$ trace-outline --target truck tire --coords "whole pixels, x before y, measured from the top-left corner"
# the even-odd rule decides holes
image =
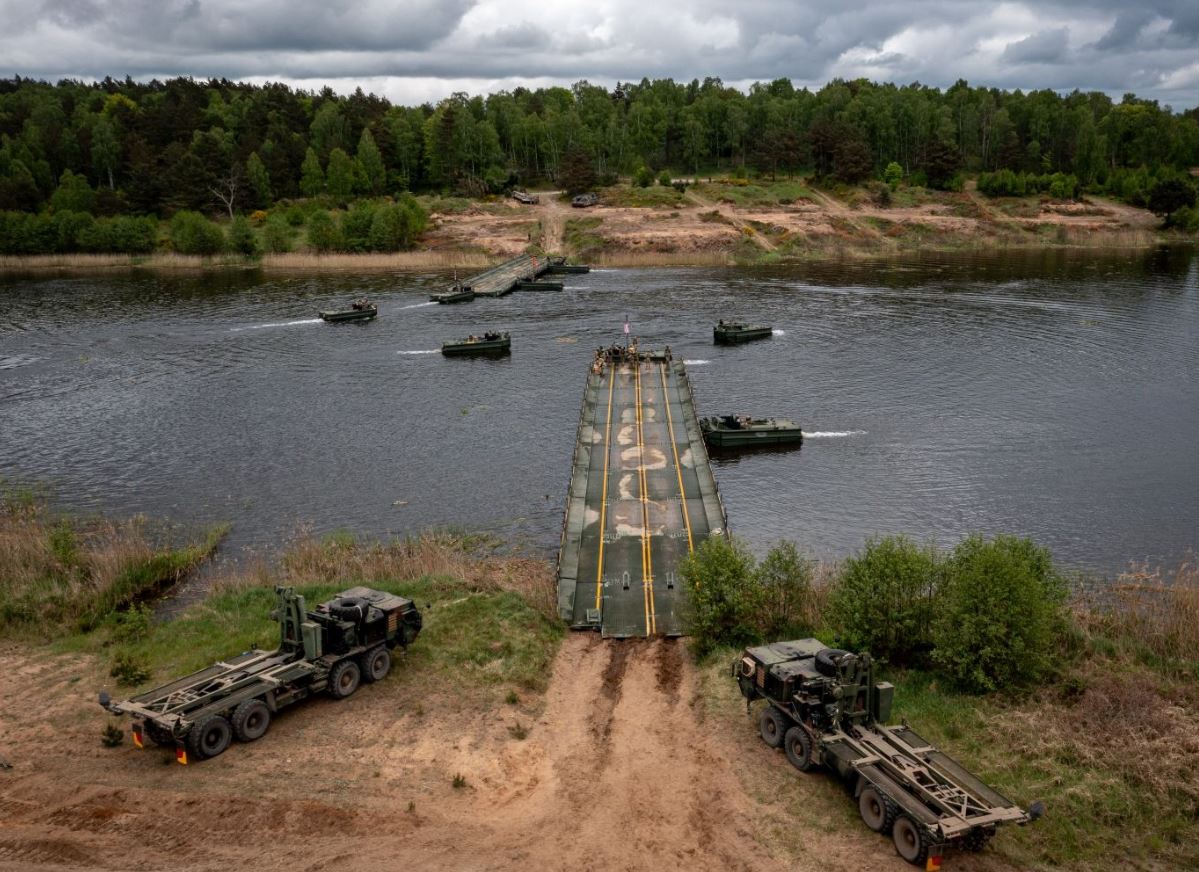
[[[225,717],[218,715],[211,715],[195,723],[188,734],[186,742],[188,753],[197,760],[209,759],[223,753],[228,747],[232,738],[232,731],[230,723]]]
[[[802,725],[795,725],[786,730],[783,746],[788,759],[799,771],[808,772],[813,766],[812,753],[812,741],[807,731]]]
[[[782,712],[772,705],[768,705],[762,711],[759,721],[760,734],[763,741],[771,748],[778,748],[782,746],[787,722]]]
[[[381,680],[389,673],[392,663],[392,656],[385,646],[380,645],[362,655],[360,664],[363,682],[369,683]]]
[[[336,699],[343,699],[354,693],[360,684],[362,672],[357,662],[350,659],[345,659],[337,663],[330,672],[329,679],[329,693]]]
[[[879,833],[887,833],[891,831],[897,812],[897,808],[894,802],[873,786],[869,785],[864,787],[859,796],[859,810],[863,821],[869,829]]]
[[[241,702],[234,710],[231,719],[234,734],[239,741],[246,742],[254,741],[262,737],[269,728],[271,720],[271,713],[265,702],[260,699],[252,699]]]
[[[851,653],[842,649],[826,648],[818,652],[815,656],[815,668],[821,674],[827,677],[836,677],[838,674],[839,661],[845,656]]]
[[[902,814],[895,819],[892,831],[893,842],[899,856],[909,862],[919,866],[924,866],[929,853],[929,844],[921,828],[907,814]]]

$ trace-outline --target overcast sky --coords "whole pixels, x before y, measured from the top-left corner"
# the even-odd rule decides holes
[[[1180,109],[1199,105],[1199,0],[1057,0],[1053,2],[977,2],[973,0],[686,0],[658,3],[641,0],[153,0],[0,0],[0,75],[45,78],[162,78],[180,75],[286,82],[306,89],[330,85],[342,93],[359,87],[408,105],[438,99],[458,90],[474,93],[586,80],[605,85],[647,77],[700,78],[711,75],[742,88],[754,81],[786,77],[813,88],[837,77],[947,85],[962,77],[978,86],[1102,90],[1118,97],[1128,90]]]

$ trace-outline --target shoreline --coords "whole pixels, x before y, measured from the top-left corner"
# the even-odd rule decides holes
[[[367,253],[316,254],[303,252],[248,258],[237,256],[206,257],[165,252],[151,255],[93,254],[13,255],[0,257],[0,275],[15,276],[32,273],[64,273],[87,274],[122,271],[197,272],[241,270],[280,274],[301,272],[319,274],[440,271],[456,269],[486,269],[508,258],[509,254],[493,255],[469,251],[420,251],[389,254]],[[822,262],[902,259],[924,253],[1071,252],[1136,253],[1163,246],[1194,246],[1196,241],[1167,234],[1117,232],[1093,234],[1068,241],[1005,240],[992,238],[886,247],[855,242],[817,246],[781,254],[771,252],[614,250],[597,252],[575,260],[598,268],[705,267],[755,267]]]

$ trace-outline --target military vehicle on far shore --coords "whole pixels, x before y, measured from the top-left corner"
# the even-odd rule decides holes
[[[597,205],[599,201],[597,194],[588,192],[573,197],[571,203],[572,207],[579,208],[586,208],[592,206]]]
[[[513,191],[512,197],[522,204],[531,205],[535,205],[539,203],[539,196],[522,191]]]
[[[177,762],[185,764],[223,754],[235,737],[244,743],[262,738],[278,709],[323,691],[340,700],[354,693],[361,683],[382,680],[392,668],[392,650],[412,644],[422,627],[422,617],[410,599],[360,586],[348,590],[306,612],[304,598],[291,588],[276,587],[277,606],[271,615],[280,625],[279,648],[269,652],[251,650],[118,703],[102,691],[99,702],[111,714],[132,716],[133,743],[141,749],[147,737],[157,745],[174,748]]]
[[[782,748],[792,765],[805,772],[822,764],[852,785],[862,819],[871,830],[891,835],[897,854],[911,863],[938,870],[944,849],[982,850],[1001,824],[1027,824],[1045,813],[1040,801],[1023,810],[905,726],[888,726],[894,689],[889,682],[874,682],[870,656],[829,648],[814,638],[750,647],[733,664],[732,671],[748,707],[757,698],[767,701],[759,716],[760,735],[769,747]]]

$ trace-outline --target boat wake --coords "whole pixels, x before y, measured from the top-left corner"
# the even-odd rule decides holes
[[[786,331],[779,329],[772,329],[772,335],[777,336],[781,336],[786,335]]]
[[[711,363],[711,361],[706,359],[684,359],[684,364],[688,366],[697,366],[706,365]]]
[[[438,305],[437,301],[427,301],[400,307],[399,310],[405,310],[425,307]]]
[[[230,332],[240,332],[246,330],[255,330],[268,328],[293,326],[309,324],[320,323],[322,319],[318,318],[310,318],[284,322],[275,322],[241,327],[231,328]]]
[[[18,355],[8,356],[0,356],[0,370],[14,369],[18,367],[30,365],[42,359],[39,357],[28,355]]]
[[[822,431],[810,432],[804,431],[803,435],[805,439],[820,438],[841,438],[861,435],[865,435],[868,431],[860,430],[850,430],[846,431]]]
[[[397,354],[406,355],[421,355],[434,354],[438,353],[440,349],[432,349],[430,350],[401,350],[396,352]]]

